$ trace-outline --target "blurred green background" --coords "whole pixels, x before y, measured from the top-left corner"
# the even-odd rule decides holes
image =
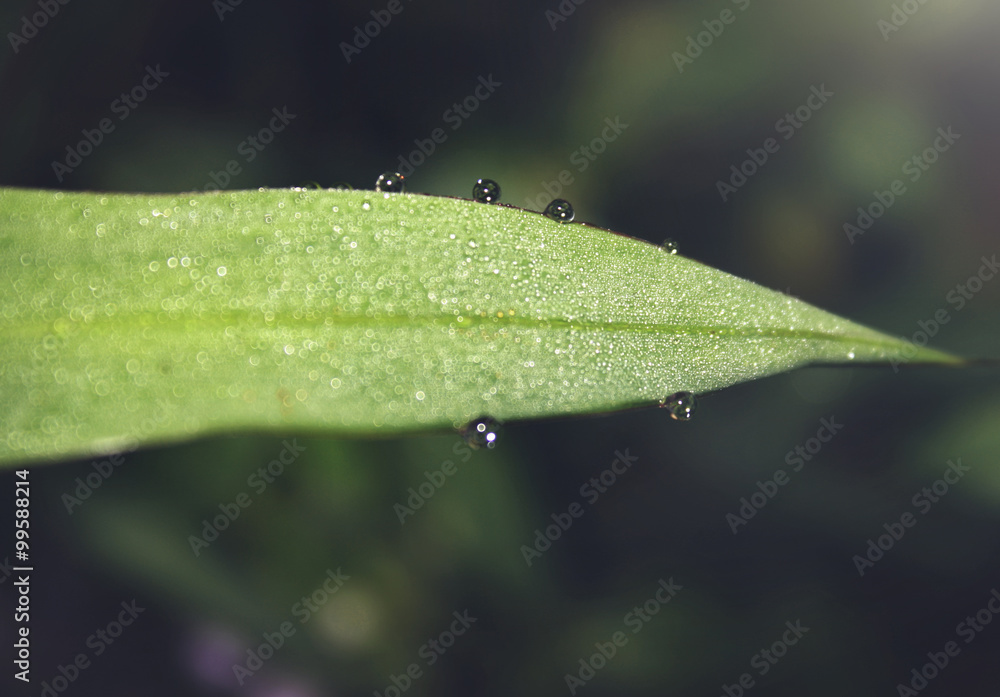
[[[251,476],[283,454],[282,438],[234,437],[129,453],[107,478],[94,478],[94,459],[33,468],[33,695],[54,684],[57,694],[104,695],[546,695],[571,693],[566,681],[620,630],[628,641],[575,692],[590,695],[801,695],[888,695],[952,640],[961,650],[926,686],[926,694],[996,695],[1000,627],[984,624],[968,644],[958,624],[985,607],[1000,582],[1000,401],[996,369],[815,368],[735,387],[703,398],[692,423],[676,423],[662,410],[507,425],[496,450],[469,452],[457,434],[372,441],[297,440],[303,451],[262,491]],[[478,176],[499,180],[506,203],[537,208],[556,195],[572,201],[579,219],[658,243],[674,237],[681,253],[890,333],[911,337],[941,309],[949,316],[931,343],[967,356],[998,356],[1000,283],[966,284],[999,249],[1000,5],[990,0],[625,2],[389,3],[120,2],[6,2],[0,8],[0,186],[155,192],[343,183],[369,189],[381,171],[410,167],[409,191],[468,197]],[[918,521],[862,577],[854,559],[907,511]],[[584,512],[529,567],[521,550],[575,502]],[[735,534],[727,520],[781,468],[790,480]],[[284,623],[296,631],[242,684],[232,670]],[[899,178],[907,190],[853,242],[844,229]],[[243,493],[253,502],[196,556],[190,540]],[[402,525],[397,509],[448,460],[456,470]],[[611,467],[619,451],[638,460],[592,503],[579,488]],[[824,417],[844,426],[797,471],[785,459],[817,435]],[[107,117],[114,128],[68,173],[55,167],[91,131]],[[134,599],[145,610],[112,644],[90,639]],[[771,138],[774,152],[724,201],[719,188]],[[920,495],[958,458],[970,470],[931,506]],[[646,622],[630,611],[654,597],[662,578],[683,587]],[[260,150],[247,141],[267,125],[276,107],[296,116]],[[132,108],[119,99],[140,84],[150,65],[168,74]],[[66,500],[90,474],[101,486],[69,512]],[[92,661],[73,681],[54,682],[80,652]],[[794,646],[771,648],[796,621],[810,629]],[[924,153],[947,126],[961,137],[942,152]],[[14,604],[13,579],[0,569],[3,608]],[[331,596],[320,589],[336,570],[349,577]],[[11,614],[3,610],[0,627],[7,647]],[[2,474],[0,491],[13,492],[14,476]],[[315,612],[295,605],[315,592]],[[466,631],[452,613],[478,618]],[[813,88],[833,95],[807,104]]]

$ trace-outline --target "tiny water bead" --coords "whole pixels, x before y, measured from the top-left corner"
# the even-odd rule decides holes
[[[488,416],[482,416],[470,422],[463,427],[460,432],[466,443],[470,447],[474,449],[491,449],[495,447],[500,434],[501,426],[500,422]]]
[[[473,191],[472,195],[474,200],[481,203],[496,203],[500,200],[501,190],[498,183],[490,179],[481,178],[477,180],[473,187]]]
[[[388,192],[393,193],[401,193],[404,189],[404,178],[401,174],[393,172],[386,172],[378,177],[375,187],[376,191],[384,193]]]
[[[679,421],[689,421],[693,416],[697,409],[697,401],[695,396],[692,392],[681,391],[670,395],[661,401],[660,406],[669,410],[672,418]]]
[[[666,238],[661,245],[664,250],[669,254],[674,255],[678,254],[678,243],[672,238]]]
[[[573,221],[575,214],[572,206],[568,201],[561,199],[554,199],[548,205],[542,213],[547,217],[555,221],[563,223],[568,223]]]

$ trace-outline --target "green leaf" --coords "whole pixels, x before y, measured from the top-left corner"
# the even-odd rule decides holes
[[[561,224],[526,210],[442,197],[341,190],[271,190],[162,195],[72,193],[0,188],[0,463],[72,457],[234,431],[363,435],[458,426],[482,414],[505,420],[607,411],[655,403],[677,390],[701,393],[815,362],[911,361],[957,363],[959,359],[861,327],[789,297],[631,238],[586,225]]]

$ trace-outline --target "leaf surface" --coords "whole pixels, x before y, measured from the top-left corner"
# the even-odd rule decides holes
[[[797,300],[638,240],[586,225],[562,224],[522,209],[433,196],[366,191],[285,189],[166,195],[103,194],[0,188],[0,464],[72,457],[232,431],[366,435],[458,426],[484,414],[503,420],[600,412],[656,403],[675,391],[702,393],[812,363],[906,360],[957,363],[958,359],[857,325]]]

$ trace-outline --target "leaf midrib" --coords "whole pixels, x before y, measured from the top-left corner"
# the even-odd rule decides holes
[[[592,331],[627,332],[652,335],[691,336],[709,336],[715,338],[753,338],[803,340],[819,340],[889,348],[894,345],[890,342],[854,335],[773,327],[760,328],[713,325],[698,325],[585,320],[543,319],[520,316],[499,317],[476,315],[381,315],[373,317],[367,315],[327,313],[321,318],[298,317],[285,313],[270,321],[265,320],[262,314],[236,310],[206,318],[183,317],[162,321],[158,314],[148,312],[128,313],[71,323],[74,328],[94,329],[133,325],[142,329],[154,327],[168,331],[187,331],[192,323],[222,329],[241,324],[251,328],[264,327],[273,328],[282,326],[315,327],[327,326],[327,319],[334,318],[336,324],[344,326],[369,326],[375,328],[386,326],[451,327],[461,330],[480,331],[485,327],[491,329],[513,328],[536,330]],[[53,326],[56,321],[0,324],[0,335],[43,338],[47,333],[65,337],[69,332],[59,331]],[[241,316],[236,322],[229,318]]]

